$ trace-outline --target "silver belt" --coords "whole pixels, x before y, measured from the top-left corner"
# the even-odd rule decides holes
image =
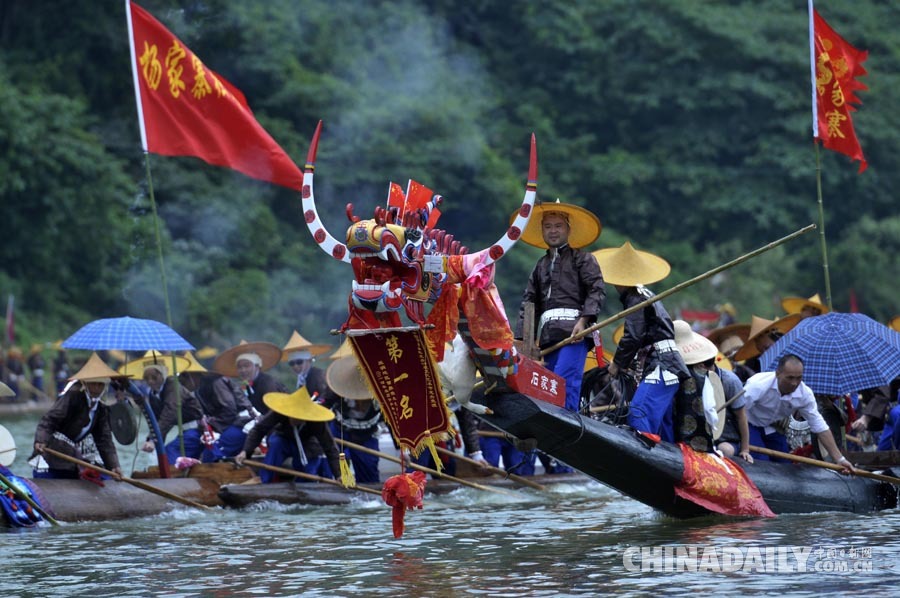
[[[77,448],[75,442],[63,433],[59,431],[55,431],[52,435],[52,437],[63,442],[64,443],[73,448]]]
[[[677,352],[678,350],[674,340],[669,339],[664,340],[653,343],[653,348],[659,353]]]
[[[194,421],[187,422],[182,424],[182,429],[185,430],[190,430],[199,428],[200,420],[192,420]]]
[[[253,417],[249,410],[245,409],[237,414],[237,417]]]
[[[579,318],[581,314],[579,309],[565,308],[553,308],[543,312],[540,318],[537,334],[537,338],[540,339],[542,329],[548,321],[561,320],[575,320]]]

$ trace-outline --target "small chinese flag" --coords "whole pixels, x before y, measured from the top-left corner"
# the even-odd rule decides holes
[[[824,147],[844,154],[860,162],[859,172],[865,171],[867,165],[860,144],[856,136],[850,114],[861,101],[855,92],[869,89],[856,78],[867,73],[861,64],[866,60],[868,52],[857,50],[832,29],[812,6],[810,2],[811,21],[810,25],[813,86],[813,125],[814,137],[821,140]]]
[[[223,78],[207,67],[178,39],[146,11],[130,1],[127,11],[133,73],[143,151],[170,156],[193,156],[212,164],[233,169],[254,178],[297,190],[301,190],[303,174],[292,160],[255,119],[242,93]]]

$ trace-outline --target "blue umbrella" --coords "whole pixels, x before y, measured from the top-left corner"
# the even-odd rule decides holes
[[[154,320],[131,318],[127,317],[101,319],[87,324],[63,342],[62,347],[69,349],[143,351],[154,349],[164,351],[195,350],[192,345],[166,325]]]
[[[839,395],[887,384],[900,374],[900,333],[862,314],[833,312],[824,315],[805,318],[767,350],[761,357],[762,370],[775,370],[778,361],[783,355],[793,353],[804,361],[803,381],[817,394]]]

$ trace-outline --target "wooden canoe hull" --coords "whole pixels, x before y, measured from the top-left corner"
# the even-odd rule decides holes
[[[709,510],[675,496],[674,487],[682,481],[684,465],[680,448],[670,443],[654,444],[643,439],[629,428],[612,426],[515,392],[492,393],[485,397],[482,390],[476,390],[472,399],[491,407],[495,414],[480,416],[489,424],[520,439],[536,439],[537,448],[602,483],[671,516],[684,518],[711,514]],[[732,461],[744,469],[762,493],[774,513],[804,513],[826,511],[868,512],[897,507],[897,489],[890,484],[860,477],[844,476],[834,471],[805,465],[757,461],[750,465],[738,459]]]

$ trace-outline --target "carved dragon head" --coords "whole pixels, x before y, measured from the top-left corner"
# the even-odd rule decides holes
[[[347,204],[346,211],[350,224],[343,243],[334,238],[323,226],[316,209],[313,187],[316,153],[322,125],[320,120],[313,137],[305,166],[302,193],[302,203],[305,221],[316,243],[330,256],[353,265],[354,278],[350,301],[351,320],[355,316],[370,326],[400,326],[398,312],[402,307],[410,319],[419,324],[424,323],[424,303],[436,301],[446,278],[443,258],[450,255],[466,254],[468,250],[444,230],[434,228],[444,199],[412,180],[405,194],[396,183],[391,184],[387,207],[375,207],[373,218],[363,220],[354,215],[352,204]],[[524,199],[516,217],[503,236],[487,250],[486,266],[501,258],[515,244],[530,219],[536,195],[537,179],[536,141],[532,134],[529,173]]]

